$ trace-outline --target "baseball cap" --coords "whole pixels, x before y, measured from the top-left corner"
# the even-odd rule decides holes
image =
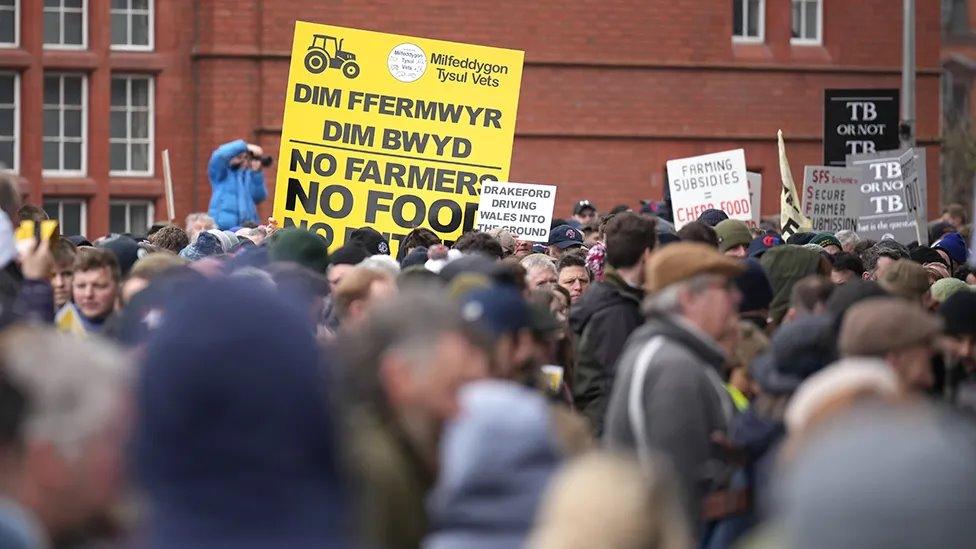
[[[767,231],[767,232],[753,239],[748,246],[747,251],[747,257],[758,258],[764,254],[769,249],[783,244],[782,238],[776,233]]]
[[[719,240],[719,250],[723,253],[737,246],[744,246],[748,247],[753,239],[753,237],[747,225],[742,221],[734,219],[727,219],[720,222],[714,227]]]
[[[573,208],[573,214],[576,215],[580,214],[583,210],[588,208],[596,211],[595,205],[587,199],[577,201]]]
[[[482,328],[495,338],[533,326],[532,313],[528,305],[516,289],[506,286],[491,286],[470,291],[465,294],[461,303],[461,312],[464,319]]]
[[[573,246],[581,246],[583,243],[583,235],[579,230],[568,225],[560,225],[550,231],[549,245],[555,245],[562,250]]]

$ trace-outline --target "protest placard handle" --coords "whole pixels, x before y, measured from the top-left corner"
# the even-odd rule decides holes
[[[164,149],[162,152],[162,157],[163,171],[168,220],[172,221],[175,220],[175,209],[173,187],[171,172],[171,168],[168,149]]]

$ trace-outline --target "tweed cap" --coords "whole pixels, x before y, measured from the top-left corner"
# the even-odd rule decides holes
[[[920,306],[898,298],[883,297],[867,299],[851,307],[844,316],[839,337],[839,349],[842,356],[882,356],[888,353],[931,342],[942,330],[942,323],[939,318],[924,311]]]
[[[744,262],[725,256],[708,245],[692,242],[678,242],[656,251],[652,255],[645,268],[645,290],[650,293],[658,292],[668,286],[700,274],[715,274],[735,277],[743,273],[746,267]]]

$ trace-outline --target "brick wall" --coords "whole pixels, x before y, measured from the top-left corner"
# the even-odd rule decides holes
[[[666,159],[744,146],[749,168],[764,173],[767,190],[779,187],[775,134],[780,127],[786,133],[795,177],[801,175],[803,165],[821,162],[822,90],[829,87],[899,87],[902,3],[892,0],[824,0],[823,46],[790,46],[790,0],[766,0],[764,45],[732,44],[729,0],[471,1],[438,0],[351,2],[332,0],[155,0],[156,48],[148,54],[107,51],[108,0],[89,0],[90,51],[57,53],[41,49],[41,1],[20,0],[23,20],[20,49],[0,50],[0,68],[21,71],[23,90],[21,176],[32,202],[47,196],[89,197],[89,235],[104,234],[108,199],[119,197],[154,199],[158,218],[165,217],[161,165],[151,177],[137,180],[107,176],[107,121],[93,119],[89,129],[89,176],[76,181],[41,179],[40,100],[43,70],[69,68],[88,73],[92,83],[91,116],[107,116],[107,82],[112,72],[147,72],[156,78],[156,159],[164,148],[172,152],[177,218],[206,208],[211,193],[205,172],[213,147],[239,137],[261,144],[270,153],[277,154],[293,26],[296,19],[389,32],[523,49],[526,60],[511,171],[512,180],[558,184],[557,211],[564,215],[574,200],[585,196],[604,208],[662,195]],[[940,49],[939,2],[917,2],[918,62],[918,137],[929,148],[930,214],[938,208],[939,69]],[[778,196],[773,189],[762,196],[764,213],[778,211]],[[271,197],[260,210],[270,215]],[[274,169],[267,171],[267,181],[273,186]]]
[[[445,1],[348,3],[309,1],[210,1],[201,22],[213,30],[202,37],[197,51],[213,51],[213,57],[198,63],[201,74],[201,104],[207,112],[198,156],[204,161],[214,143],[236,135],[250,136],[269,150],[277,150],[292,28],[295,19],[523,49],[526,56],[511,175],[513,180],[558,184],[557,211],[565,213],[576,198],[587,197],[606,209],[617,203],[636,205],[639,198],[660,198],[664,185],[664,165],[668,159],[744,146],[749,168],[764,173],[767,188],[778,189],[779,175],[774,133],[781,127],[786,134],[795,177],[799,180],[804,164],[821,163],[822,89],[833,87],[900,87],[901,5],[890,0],[824,1],[824,46],[793,46],[789,44],[790,1],[766,0],[766,42],[761,45],[732,45],[730,8],[728,0],[532,2],[451,2]],[[918,2],[918,136],[929,149],[930,204],[933,211],[938,207],[939,66],[939,3]],[[763,213],[778,211],[778,195],[771,189],[763,195]],[[247,87],[247,95],[236,93],[233,106],[226,105],[226,85]],[[207,195],[206,180],[197,180],[200,197]],[[222,119],[253,111],[252,119]],[[270,213],[270,199],[261,212]],[[247,24],[255,16],[262,24]]]

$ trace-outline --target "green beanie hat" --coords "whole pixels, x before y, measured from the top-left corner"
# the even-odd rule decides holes
[[[283,262],[293,262],[321,274],[325,274],[328,264],[328,250],[325,239],[317,234],[297,228],[291,228],[276,231],[269,252],[269,260]]]
[[[722,221],[715,226],[715,230],[719,240],[719,250],[724,253],[730,249],[740,245],[747,246],[751,243],[753,237],[747,225],[743,221],[732,219],[727,219]]]
[[[971,289],[964,281],[954,278],[944,278],[934,282],[930,288],[930,292],[933,300],[939,303],[943,303],[951,296],[959,291],[967,291]]]
[[[842,245],[839,240],[833,234],[826,232],[816,234],[810,242],[811,243],[820,245],[821,247],[825,247],[829,245],[834,245],[838,247],[838,248],[842,248]]]

